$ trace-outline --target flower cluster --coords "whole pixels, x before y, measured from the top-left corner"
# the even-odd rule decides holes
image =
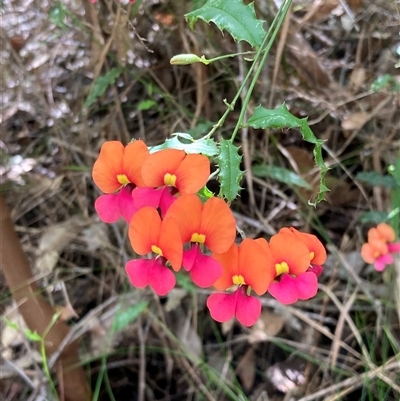
[[[393,264],[393,253],[400,253],[400,242],[395,242],[395,233],[392,227],[385,223],[381,223],[372,228],[368,232],[368,242],[364,244],[361,249],[361,255],[365,262],[373,264],[377,271],[383,271],[387,265]]]
[[[268,241],[262,238],[254,239],[244,239],[239,245],[235,243],[236,235],[236,221],[227,203],[217,196],[201,200],[198,193],[206,184],[210,176],[210,161],[206,156],[199,154],[186,154],[183,150],[166,149],[150,153],[144,141],[136,140],[125,146],[117,141],[104,142],[93,168],[93,180],[103,193],[95,202],[95,208],[102,222],[112,223],[122,217],[129,225],[128,236],[133,249],[139,255],[148,257],[128,261],[125,269],[132,285],[138,288],[149,286],[160,296],[166,295],[176,284],[175,273],[182,268],[188,271],[194,283],[201,288],[213,286],[219,291],[210,295],[207,301],[211,316],[218,322],[224,322],[234,317],[245,326],[252,326],[257,320],[261,311],[261,301],[251,293],[261,296],[267,292],[283,304],[290,304],[300,300],[306,300],[316,295],[318,288],[318,276],[326,259],[326,250],[315,235],[300,232],[293,228],[283,228]]]

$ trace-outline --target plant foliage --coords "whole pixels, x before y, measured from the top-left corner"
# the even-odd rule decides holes
[[[253,3],[246,6],[241,0],[208,0],[206,4],[200,8],[185,15],[191,29],[192,29],[196,21],[200,19],[208,23],[213,22],[222,32],[225,30],[233,37],[235,41],[245,41],[254,47],[260,47],[265,34],[263,27],[264,21],[256,19],[256,17]]]

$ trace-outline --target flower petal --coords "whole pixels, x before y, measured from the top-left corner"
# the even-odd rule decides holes
[[[149,277],[148,273],[153,263],[153,260],[145,259],[138,259],[134,260],[131,260],[126,263],[125,268],[127,274],[132,285],[138,288],[143,288],[149,285]]]
[[[165,186],[166,187],[160,189],[161,191],[160,205],[159,207],[161,212],[161,216],[164,218],[171,205],[179,198],[171,193],[173,192],[171,187]]]
[[[295,279],[295,283],[297,287],[298,295],[299,299],[303,300],[307,300],[313,297],[317,294],[318,290],[318,282],[316,274],[312,272],[307,272],[297,276]]]
[[[388,251],[391,253],[399,253],[400,251],[400,242],[396,242],[398,243],[389,243],[387,244],[388,248]]]
[[[175,220],[171,218],[166,218],[162,221],[161,226],[159,240],[157,244],[162,251],[164,257],[168,260],[175,271],[179,271],[181,267],[182,263],[183,249],[183,245],[181,237],[178,226]]]
[[[361,256],[364,261],[369,264],[374,263],[375,259],[376,259],[375,255],[375,251],[369,243],[366,243],[362,245],[361,250]]]
[[[95,209],[101,220],[106,223],[112,223],[117,221],[121,217],[121,213],[119,205],[119,200],[117,194],[106,194],[98,197],[95,202]]]
[[[255,297],[247,295],[244,287],[240,287],[237,291],[236,313],[236,317],[239,322],[243,325],[248,327],[254,325],[260,317],[262,307],[259,299]]]
[[[199,253],[199,248],[197,244],[193,244],[188,250],[184,250],[183,253],[182,265],[183,267],[186,271],[190,271],[192,268],[197,256],[198,251]]]
[[[269,243],[273,256],[273,263],[276,264],[286,262],[289,268],[289,273],[296,275],[303,273],[306,271],[310,264],[310,253],[306,245],[295,236],[284,233],[279,233],[276,235],[272,236]]]
[[[275,281],[271,283],[268,289],[268,292],[281,303],[286,305],[295,303],[298,299],[298,290],[294,279],[289,275],[285,273],[281,275],[279,282]]]
[[[213,284],[216,289],[221,291],[230,288],[233,284],[232,277],[239,274],[239,250],[238,246],[234,243],[228,250],[228,251],[222,254],[213,253],[212,257],[220,263],[223,269],[222,276]]]
[[[140,255],[144,255],[152,251],[151,248],[154,245],[159,246],[159,238],[161,227],[161,219],[156,209],[149,207],[144,207],[135,213],[130,222],[128,235],[134,251]]]
[[[176,281],[175,277],[172,271],[165,266],[160,263],[159,259],[155,259],[148,273],[149,281],[150,285],[156,293],[157,295],[162,296],[166,295],[170,291],[175,287]]]
[[[239,269],[239,274],[243,276],[246,284],[252,287],[253,290],[259,295],[264,294],[267,290],[269,285],[273,280],[275,278],[276,272],[275,268],[272,263],[272,256],[271,252],[264,248],[256,241],[252,239],[244,239],[239,247],[239,263],[238,261]]]
[[[93,180],[102,192],[107,193],[112,193],[116,191],[121,187],[121,183],[117,179],[117,175],[122,173],[122,164],[124,149],[124,147],[122,143],[118,141],[106,141],[101,147],[99,156],[93,166],[92,174]]]
[[[200,228],[203,206],[198,196],[194,194],[184,195],[178,198],[168,210],[166,217],[170,217],[176,220],[180,231],[183,243],[189,242],[193,233],[203,234],[205,233],[200,232]]]
[[[143,186],[145,185],[141,175],[142,166],[145,159],[149,156],[149,152],[147,147],[145,143],[141,140],[134,140],[127,145],[124,150],[123,158],[122,163],[122,172],[126,175],[130,182],[138,186]]]
[[[226,293],[212,293],[208,298],[206,303],[212,317],[215,321],[220,322],[225,322],[231,319],[235,316],[236,307],[236,303],[237,293],[230,294]]]
[[[207,183],[210,173],[210,161],[206,156],[198,154],[188,154],[182,161],[174,173],[177,177],[176,186],[181,194],[193,194],[200,190]]]
[[[171,149],[165,149],[160,151],[150,154],[143,163],[141,174],[144,182],[146,186],[151,187],[159,187],[165,185],[164,181],[164,177],[166,173],[175,174],[176,170],[184,158],[185,158],[186,154],[183,150]]]
[[[385,223],[381,223],[377,225],[376,229],[381,237],[381,238],[387,242],[393,242],[395,239],[395,232],[394,230],[389,224]]]
[[[290,231],[300,240],[305,243],[310,253],[312,251],[314,255],[310,262],[312,264],[321,265],[325,263],[326,259],[326,250],[321,242],[315,235],[307,233],[301,232],[290,226]],[[281,229],[280,232],[284,232],[285,229]]]
[[[393,263],[394,261],[393,256],[389,254],[385,254],[378,257],[375,261],[374,266],[375,270],[382,272],[386,267],[386,265],[389,265]]]
[[[220,198],[214,197],[209,199],[204,203],[201,218],[200,232],[206,235],[205,244],[212,252],[221,253],[226,252],[234,242],[236,235],[236,222],[231,210],[227,204]]]
[[[128,261],[125,267],[126,272],[132,285],[138,288],[143,288],[150,285],[157,294],[161,296],[165,295],[175,286],[176,282],[174,274],[166,267],[160,263],[158,259],[140,259]]]
[[[194,283],[201,288],[206,288],[212,286],[215,282],[222,274],[222,265],[210,256],[202,254],[199,248],[190,272],[191,277]],[[195,247],[199,247],[196,244]]]
[[[323,270],[324,270],[322,266],[318,265],[311,264],[307,270],[306,272],[311,272],[315,274],[318,277],[322,274]]]
[[[140,209],[147,206],[157,209],[159,207],[162,194],[162,189],[156,189],[148,187],[138,187],[133,190],[131,196],[132,196],[134,205],[136,209]]]
[[[132,188],[129,186],[125,186],[116,194],[119,202],[119,206],[120,212],[125,221],[129,223],[132,218],[134,214],[137,210],[134,205],[132,197]]]

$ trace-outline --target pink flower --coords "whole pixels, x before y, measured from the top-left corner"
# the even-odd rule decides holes
[[[373,263],[376,270],[382,272],[386,266],[392,264],[394,260],[392,254],[400,252],[400,242],[393,242],[395,239],[395,233],[392,227],[385,223],[380,223],[377,227],[371,228],[368,232],[368,242],[364,244],[361,249],[361,256],[366,263]]]
[[[326,252],[323,246],[317,238],[313,235],[299,232],[293,228],[282,228],[278,234],[272,237],[269,244],[265,239],[257,239],[261,246],[272,253],[271,269],[275,270],[275,280],[269,285],[268,292],[281,303],[286,304],[291,304],[301,300],[306,300],[315,296],[318,290],[318,276],[323,270],[321,265],[326,261]]]
[[[102,195],[96,199],[95,204],[95,209],[99,216],[102,221],[108,223],[112,223],[123,217],[125,221],[129,223],[133,215],[137,210],[134,205],[132,197],[132,189],[128,184],[118,192],[113,194],[106,194]]]
[[[260,316],[261,306],[259,299],[249,295],[253,289],[257,295],[261,295],[265,293],[274,277],[274,271],[269,268],[271,256],[269,250],[265,250],[258,244],[256,240],[246,239],[239,245],[233,244],[228,251],[222,254],[213,254],[213,257],[222,265],[223,269],[222,275],[214,284],[217,290],[224,291],[222,290],[235,291],[232,293],[217,293],[210,295],[207,301],[207,306],[213,319],[219,322],[225,322],[236,316],[237,320],[242,324],[246,326],[250,326],[254,324]]]
[[[236,224],[235,219],[229,207],[222,199],[215,197],[209,199],[203,204],[197,195],[193,194],[188,194],[180,197],[173,203],[166,214],[166,218],[172,218],[177,222],[183,243],[190,243],[191,249],[184,251],[183,259],[183,266],[185,270],[189,271],[192,279],[199,287],[204,288],[211,286],[222,275],[222,268],[219,262],[209,256],[203,254],[202,250],[206,247],[213,252],[223,253],[227,251],[234,242],[236,234]]]

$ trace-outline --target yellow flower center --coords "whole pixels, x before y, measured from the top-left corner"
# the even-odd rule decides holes
[[[160,256],[163,256],[163,253],[161,249],[155,245],[152,245],[151,248],[152,252],[155,253]]]
[[[282,263],[275,264],[276,272],[277,276],[278,276],[284,273],[288,273],[289,271],[289,267],[287,263],[286,262],[282,262]]]
[[[193,233],[191,237],[190,243],[191,242],[196,242],[202,244],[206,243],[205,242],[206,236],[204,234],[194,233]]]
[[[375,253],[374,251],[374,257],[377,258],[380,256],[380,253],[376,251]]]
[[[312,260],[314,258],[315,254],[314,252],[310,252],[310,260]]]
[[[126,185],[130,183],[129,179],[128,178],[125,174],[118,174],[117,177],[117,181],[122,185]]]
[[[233,284],[236,285],[244,285],[245,283],[244,277],[241,275],[234,275],[232,278]]]
[[[177,178],[176,175],[168,173],[167,172],[164,176],[164,184],[167,186],[175,186]]]

